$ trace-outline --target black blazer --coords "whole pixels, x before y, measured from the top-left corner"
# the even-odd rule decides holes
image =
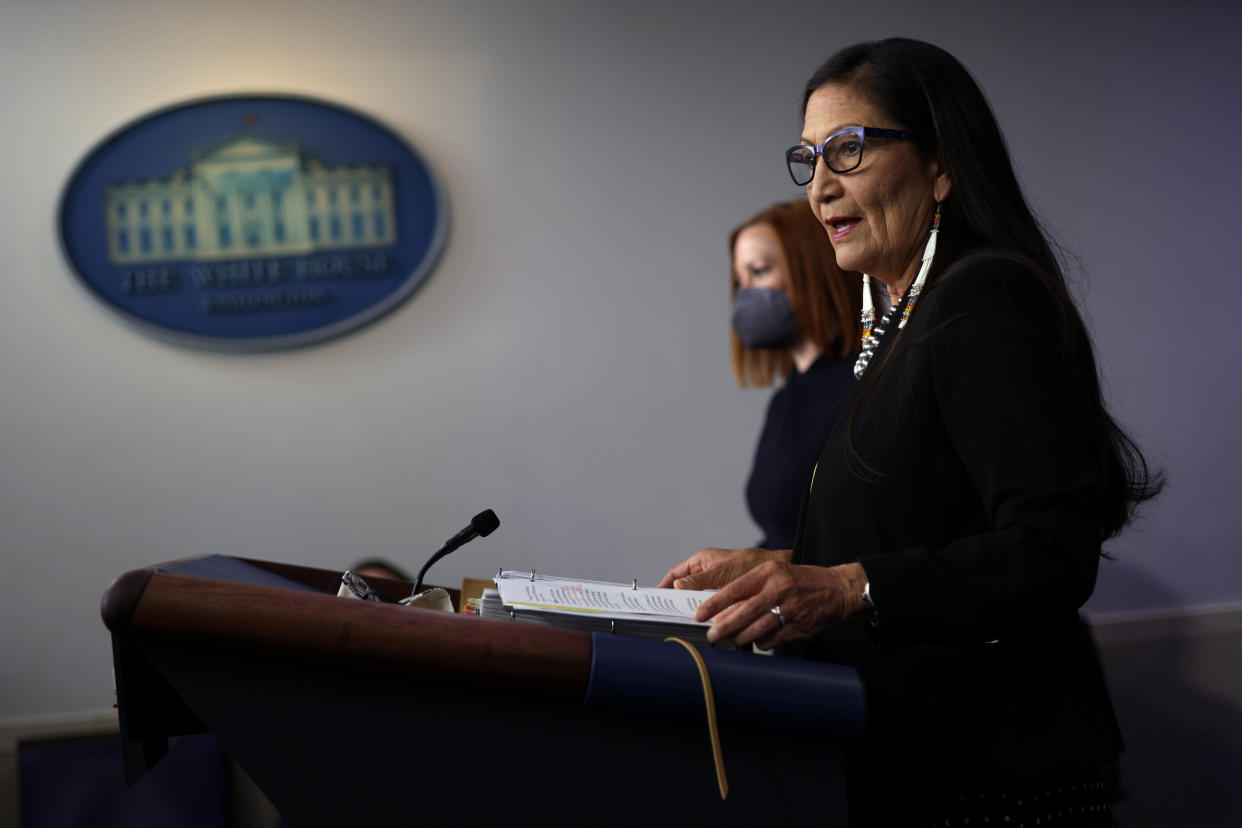
[[[852,758],[851,770],[860,786],[915,788],[955,781],[1005,782],[1096,764],[1116,757],[1122,743],[1092,643],[1077,613],[1092,592],[1100,559],[1101,445],[1094,444],[1082,416],[1089,385],[1073,379],[1071,365],[1092,365],[1081,322],[1063,317],[1045,285],[1026,268],[994,257],[963,266],[925,290],[900,336],[893,329],[848,397],[821,448],[799,527],[794,562],[824,565],[860,560],[868,574],[879,620],[876,626],[853,624],[828,630],[804,646],[811,658],[857,665],[868,693],[869,727]]]

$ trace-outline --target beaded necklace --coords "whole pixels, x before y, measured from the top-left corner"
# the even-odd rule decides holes
[[[912,285],[899,303],[891,306],[878,325],[874,325],[875,312],[871,289],[871,277],[863,274],[862,317],[862,349],[854,367],[854,374],[857,380],[861,378],[885,334],[894,316],[900,311],[899,329],[904,328],[929,273],[935,252],[941,217],[941,206],[938,202],[933,224],[922,258],[920,269]]]

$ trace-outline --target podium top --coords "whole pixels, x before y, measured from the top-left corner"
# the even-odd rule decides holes
[[[525,624],[378,602],[339,599],[334,593],[340,572],[211,555],[122,574],[103,596],[103,621],[113,633],[136,643],[161,643],[293,663],[323,666],[371,676],[396,675],[426,683],[473,687],[508,695],[521,694],[589,708],[701,715],[702,699],[694,664],[681,649],[656,640],[608,636],[538,624]],[[860,731],[865,717],[864,695],[855,670],[849,667],[717,650],[705,652],[722,713],[743,724],[797,728],[844,737]]]
[[[165,642],[284,660],[345,667],[373,674],[404,675],[440,683],[481,685],[503,682],[510,691],[581,702],[590,672],[591,637],[585,632],[521,625],[391,604],[340,599],[334,594],[339,572],[263,562],[211,556],[131,571],[119,577],[104,594],[100,611],[110,631],[139,642]]]

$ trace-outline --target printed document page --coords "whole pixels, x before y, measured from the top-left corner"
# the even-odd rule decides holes
[[[532,577],[530,571],[502,570],[495,579],[504,605],[537,611],[572,612],[603,615],[609,618],[630,618],[638,620],[667,620],[709,626],[707,622],[694,622],[694,611],[714,590],[705,591],[665,589],[607,582],[565,579],[539,575]]]

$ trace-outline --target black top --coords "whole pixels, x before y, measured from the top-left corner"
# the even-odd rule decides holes
[[[806,489],[817,452],[845,394],[853,384],[853,358],[837,360],[821,355],[803,374],[794,369],[783,386],[772,395],[756,450],[752,470],[746,486],[746,498],[749,511],[763,533],[763,539],[756,545],[770,549],[792,549],[797,524],[799,502]]]
[[[904,332],[890,330],[861,381],[851,390],[821,449],[795,547],[795,562],[828,565],[859,560],[866,570],[880,623],[847,625],[828,630],[805,645],[807,656],[858,666],[869,698],[869,731],[851,758],[851,784],[863,797],[961,779],[1012,781],[1108,761],[1122,748],[1095,651],[1077,612],[1093,591],[1100,557],[1101,447],[1090,442],[1083,420],[1085,386],[1071,380],[1066,354],[1089,347],[1076,321],[1069,334],[1047,287],[1023,267],[999,258],[968,266],[925,290]],[[866,467],[851,460],[851,443]],[[861,391],[884,369],[865,398]]]

